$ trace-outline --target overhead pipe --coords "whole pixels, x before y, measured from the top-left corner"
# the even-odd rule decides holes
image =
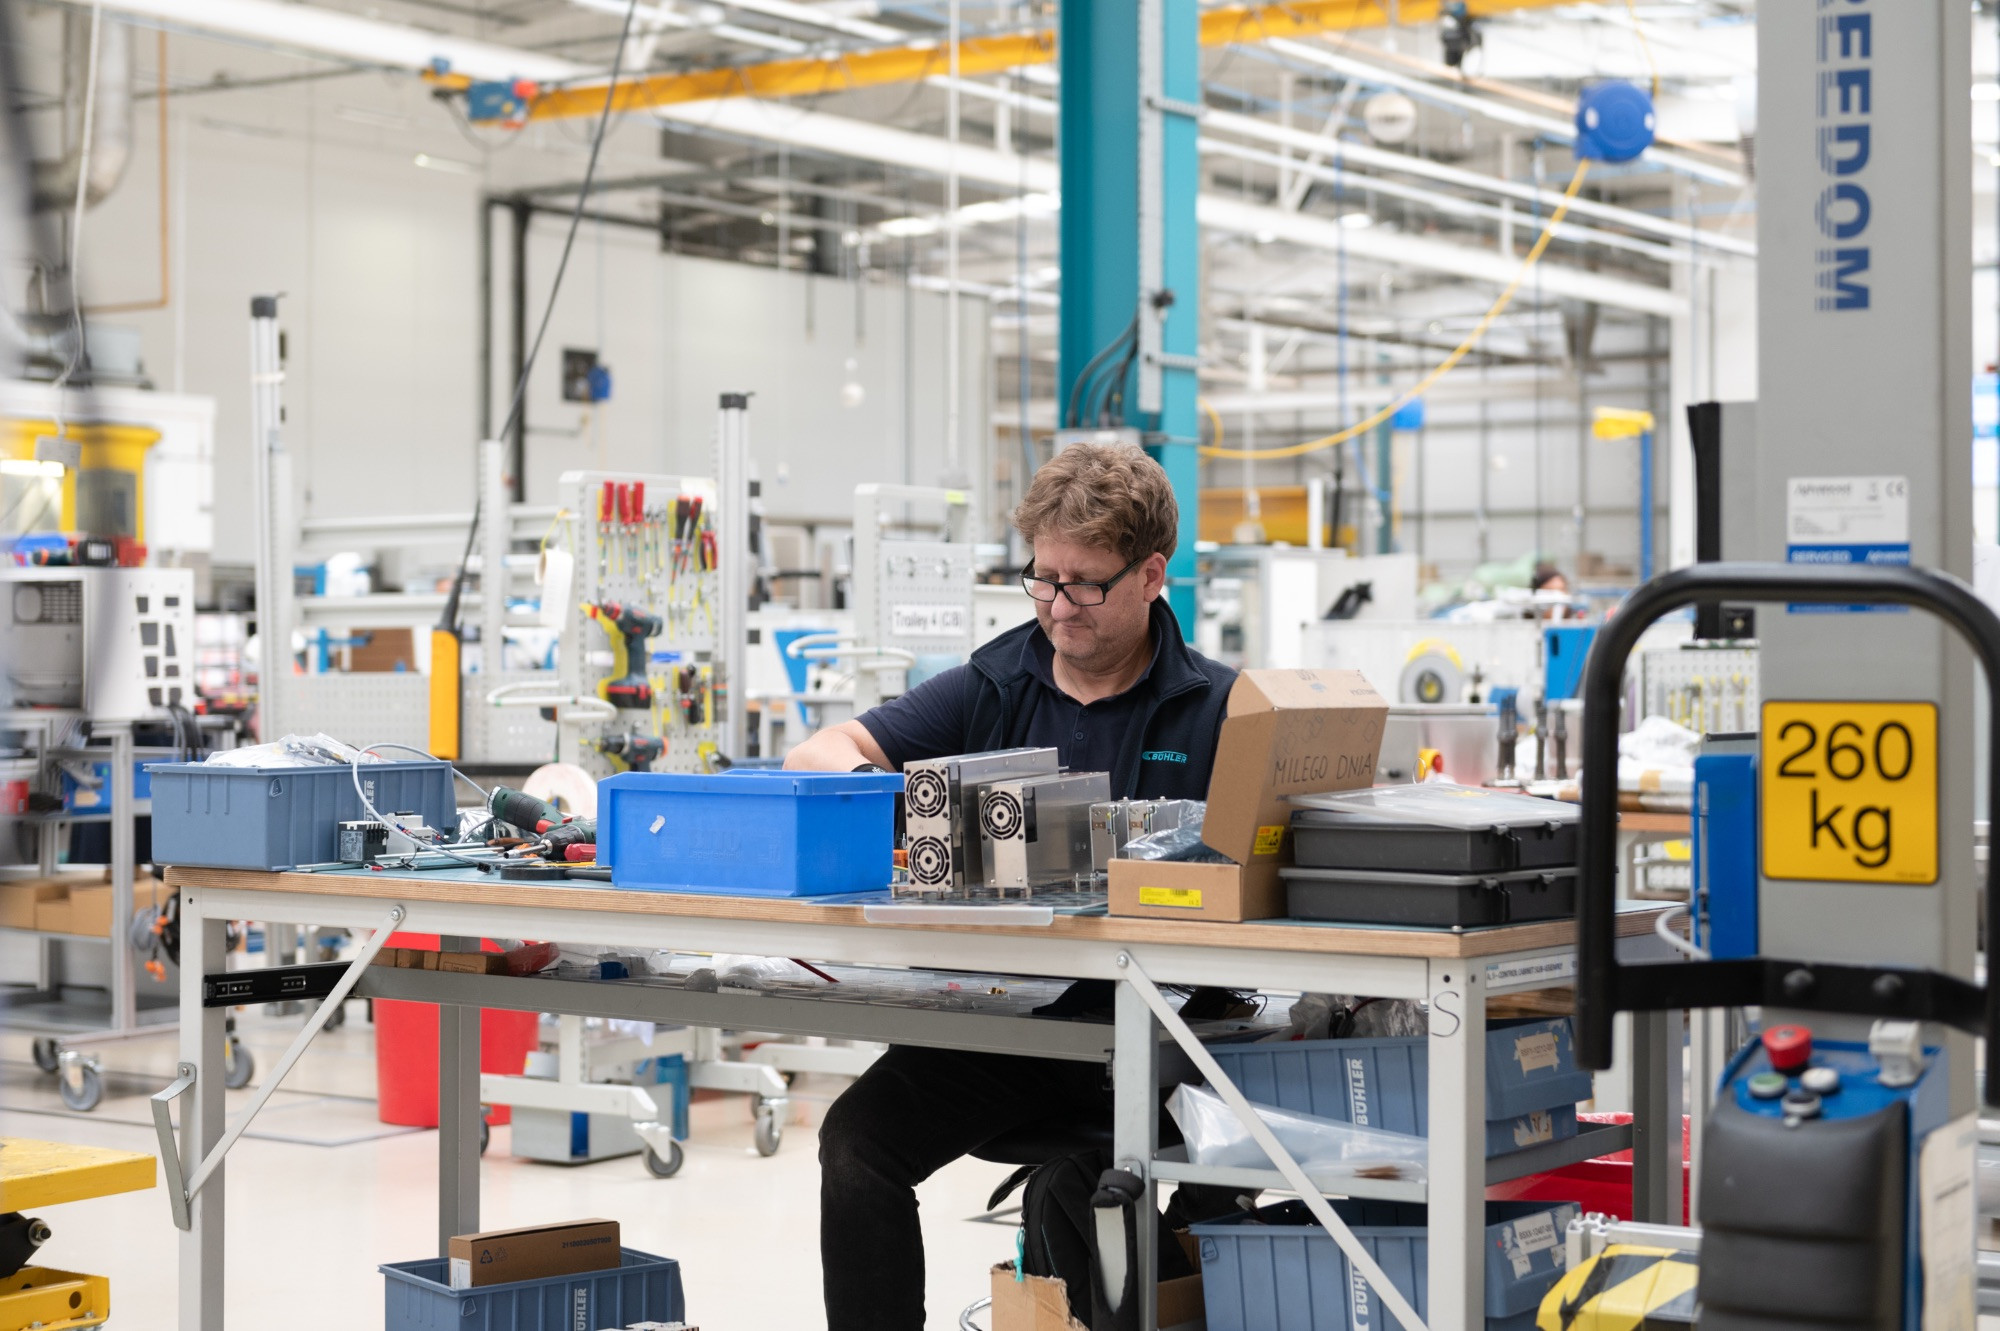
[[[107,16],[100,23],[96,80],[84,196],[86,205],[93,208],[117,187],[130,161],[133,141],[134,61],[130,26]],[[86,101],[91,83],[90,59],[92,14],[88,9],[72,8],[65,12],[63,33],[62,156],[34,163],[33,205],[38,211],[74,207],[85,158],[84,125]]]

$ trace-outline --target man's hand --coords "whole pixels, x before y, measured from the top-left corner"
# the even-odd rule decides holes
[[[849,721],[837,726],[821,730],[792,750],[784,762],[785,770],[850,772],[868,763],[891,770],[886,755],[865,726],[858,721]]]

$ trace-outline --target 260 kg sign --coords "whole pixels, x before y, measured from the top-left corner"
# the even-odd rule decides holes
[[[1937,880],[1938,818],[1937,712],[1934,703],[1766,702],[1762,709],[1760,770],[1763,873],[1768,879],[1926,885]]]

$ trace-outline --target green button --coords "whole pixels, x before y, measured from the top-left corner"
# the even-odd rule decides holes
[[[1781,1098],[1788,1090],[1788,1079],[1783,1075],[1773,1072],[1764,1072],[1753,1075],[1748,1081],[1748,1090],[1753,1098],[1767,1100]]]

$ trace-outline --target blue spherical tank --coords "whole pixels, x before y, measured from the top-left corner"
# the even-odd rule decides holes
[[[1580,156],[1610,162],[1626,162],[1642,154],[1654,142],[1656,115],[1651,97],[1637,85],[1623,81],[1606,81],[1587,86],[1579,96],[1575,120],[1578,136],[1576,147]]]

